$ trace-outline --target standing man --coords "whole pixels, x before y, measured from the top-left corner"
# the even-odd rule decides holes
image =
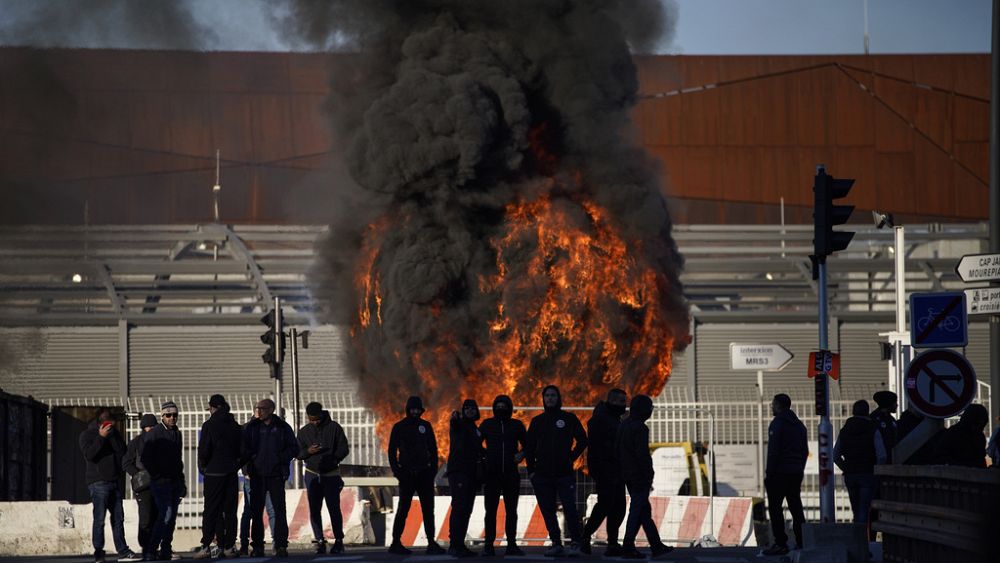
[[[270,496],[275,513],[275,520],[273,536],[274,554],[278,557],[287,557],[288,531],[285,497],[285,484],[290,473],[290,462],[299,452],[298,443],[291,427],[275,413],[275,403],[270,399],[262,399],[256,405],[257,418],[248,423],[243,432],[244,451],[249,461],[244,470],[250,472],[251,534],[252,557],[262,557],[264,553],[263,513],[266,497]]]
[[[870,415],[875,424],[877,441],[876,447],[878,456],[877,464],[892,464],[892,452],[898,440],[897,427],[897,422],[894,415],[898,408],[898,402],[897,395],[890,391],[878,391],[872,396],[878,408]]]
[[[475,399],[466,399],[463,403],[461,412],[453,411],[450,421],[450,448],[447,469],[447,474],[452,501],[449,523],[449,554],[458,558],[473,557],[477,554],[465,546],[465,541],[477,490],[479,486],[477,474],[484,461],[485,452],[482,446],[482,436],[475,422],[481,416]]]
[[[123,499],[124,495],[123,465],[122,461],[126,451],[126,444],[116,428],[110,409],[101,407],[95,418],[79,437],[79,445],[85,459],[85,477],[93,506],[92,542],[94,550],[94,562],[101,563],[105,561],[104,543],[105,515],[110,512],[113,538],[119,561],[137,561],[141,560],[128,546],[125,535]]]
[[[618,532],[625,515],[626,486],[622,477],[615,444],[618,430],[626,408],[627,393],[621,389],[612,389],[607,396],[607,400],[598,403],[588,423],[588,436],[590,443],[587,452],[587,462],[589,473],[596,483],[597,501],[584,528],[584,539],[581,550],[586,554],[591,554],[590,539],[603,521],[607,519],[607,546],[605,557],[614,557],[621,554],[621,547],[618,543]]]
[[[446,552],[435,540],[434,501],[434,479],[437,471],[438,450],[433,428],[429,422],[420,418],[424,411],[421,398],[410,396],[405,407],[405,416],[392,427],[388,447],[388,457],[391,470],[399,482],[399,505],[396,510],[389,553],[406,555],[413,552],[400,543],[414,493],[418,496],[422,512],[424,528],[428,543],[426,555],[440,555]]]
[[[566,523],[572,541],[566,555],[579,556],[583,536],[576,501],[576,485],[573,464],[588,446],[587,436],[580,421],[573,413],[562,410],[560,390],[552,384],[543,389],[542,395],[544,412],[531,419],[526,440],[526,457],[529,477],[534,487],[539,508],[544,520],[552,545],[544,554],[550,558],[564,554],[562,536],[557,515],[557,500],[562,504]]]
[[[786,498],[793,520],[793,528],[797,547],[802,548],[802,525],[804,521],[804,514],[801,499],[801,485],[804,475],[804,469],[808,455],[807,430],[791,408],[791,398],[785,394],[776,394],[771,404],[774,417],[769,426],[765,485],[769,515],[775,544],[762,552],[766,555],[780,555],[788,553],[788,537],[785,531],[782,503]]]
[[[222,395],[216,394],[210,397],[208,408],[211,417],[202,425],[198,450],[198,469],[204,476],[204,508],[202,522],[202,535],[201,546],[194,554],[194,559],[211,558],[211,541],[218,536],[218,547],[230,555],[234,555],[237,529],[237,511],[239,484],[237,472],[242,464],[242,429],[231,413],[229,406]]]
[[[848,492],[853,514],[853,522],[867,524],[869,509],[877,487],[877,482],[873,472],[876,459],[875,444],[875,424],[869,416],[869,406],[866,400],[859,400],[852,405],[852,415],[846,422],[838,434],[833,453],[834,463],[842,470],[844,482]]]
[[[144,555],[148,557],[157,557],[156,553],[159,549],[158,558],[163,560],[180,559],[180,556],[173,553],[172,542],[180,499],[187,495],[182,458],[183,446],[181,433],[177,427],[179,412],[175,403],[170,400],[161,404],[161,421],[145,437],[144,444],[141,449],[140,462],[151,475],[151,490],[157,510],[157,516],[153,524],[148,552]]]
[[[137,503],[138,523],[138,541],[143,553],[148,553],[152,526],[157,513],[150,486],[137,491],[133,481],[133,494]],[[148,413],[142,416],[140,420],[140,433],[129,442],[125,455],[122,461],[122,465],[127,474],[133,477],[144,470],[140,460],[141,453],[144,442],[145,434],[151,431],[158,423],[155,415]]]
[[[631,401],[629,417],[617,429],[615,447],[622,477],[631,499],[628,520],[621,550],[621,557],[628,559],[645,559],[645,555],[637,550],[635,542],[640,526],[644,531],[654,559],[670,552],[674,548],[664,545],[660,538],[657,525],[652,519],[649,496],[655,474],[649,444],[649,431],[646,421],[650,418],[653,411],[653,404],[651,398],[645,395],[636,395]]]
[[[479,429],[486,444],[486,464],[484,494],[485,508],[485,531],[483,556],[495,556],[494,544],[496,536],[497,513],[501,494],[503,495],[505,506],[505,531],[507,544],[506,556],[523,556],[524,552],[516,545],[517,529],[517,509],[520,485],[520,477],[518,466],[523,459],[526,439],[526,430],[522,422],[511,417],[514,411],[512,401],[508,395],[498,395],[493,402],[493,416],[481,423]]]
[[[344,547],[343,516],[340,505],[340,494],[345,484],[340,475],[339,465],[349,454],[349,444],[343,429],[318,402],[311,402],[306,407],[307,423],[298,431],[299,459],[305,461],[305,482],[310,514],[310,521],[314,536],[314,545],[316,554],[325,554],[327,549],[322,520],[322,508],[325,500],[331,521],[331,525],[335,541],[329,552],[336,554],[343,553]]]

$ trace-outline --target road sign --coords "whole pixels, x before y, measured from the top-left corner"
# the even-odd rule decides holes
[[[810,379],[820,374],[827,374],[835,380],[839,380],[840,359],[839,354],[826,350],[819,351],[810,353],[808,370],[807,374]]]
[[[956,415],[964,410],[976,395],[977,383],[974,369],[964,356],[952,350],[930,350],[918,355],[911,363],[907,371],[904,385],[909,404],[924,415],[934,418],[947,418]]]
[[[731,369],[735,370],[780,371],[793,359],[794,355],[780,344],[774,343],[735,343],[730,343]]]
[[[964,291],[966,297],[967,311],[968,315],[981,314],[1000,314],[1000,288],[992,287],[988,288],[968,289]]]
[[[964,292],[940,292],[938,293],[914,293],[910,295],[911,346],[915,348],[932,348],[963,347],[968,344],[968,336],[965,297]]]
[[[955,269],[959,277],[965,282],[992,281],[1000,281],[1000,254],[973,254],[971,255],[964,255]]]

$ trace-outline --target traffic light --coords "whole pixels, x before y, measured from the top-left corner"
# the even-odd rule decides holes
[[[824,262],[826,257],[834,252],[846,249],[855,233],[846,231],[834,231],[833,227],[847,222],[854,209],[854,205],[834,205],[834,201],[847,196],[854,182],[854,179],[837,179],[827,174],[824,168],[818,168],[813,189],[814,193],[814,253],[816,263]]]
[[[267,331],[262,334],[260,338],[263,343],[269,346],[262,356],[263,361],[271,367],[271,378],[281,379],[281,368],[284,361],[284,352],[286,341],[286,337],[283,331],[284,320],[282,311],[279,309],[274,309],[261,318],[261,322],[268,327]]]

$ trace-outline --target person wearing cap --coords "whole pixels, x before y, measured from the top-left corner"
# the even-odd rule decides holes
[[[878,407],[871,414],[871,419],[875,422],[876,438],[875,442],[876,452],[876,464],[892,464],[892,452],[898,440],[897,423],[894,413],[898,410],[898,402],[897,395],[890,391],[879,391],[873,394],[873,399]]]
[[[487,459],[484,485],[485,527],[483,555],[490,556],[495,554],[494,542],[496,538],[497,514],[502,493],[505,505],[505,530],[507,546],[505,552],[507,556],[523,556],[524,552],[517,545],[517,508],[520,489],[520,476],[518,466],[523,459],[526,439],[526,428],[522,422],[512,417],[514,411],[512,399],[506,395],[498,395],[493,402],[493,416],[481,423],[479,428],[485,442]]]
[[[179,414],[177,405],[172,401],[166,401],[161,406],[161,421],[149,432],[144,435],[144,443],[141,448],[139,459],[145,469],[150,473],[152,493],[157,510],[157,515],[152,528],[146,555],[164,560],[179,559],[179,555],[173,553],[172,543],[180,499],[187,494],[184,472],[183,457],[183,442],[181,433],[177,426]]]
[[[300,451],[293,429],[275,412],[275,403],[270,399],[262,399],[256,403],[257,418],[249,422],[243,430],[244,449],[248,462],[243,471],[249,471],[250,481],[250,498],[252,514],[251,537],[252,557],[264,556],[263,514],[267,495],[270,496],[275,513],[275,523],[273,537],[274,554],[278,557],[288,557],[288,526],[285,499],[285,485],[290,473],[290,463]]]
[[[299,448],[297,457],[305,462],[305,480],[311,525],[314,537],[313,542],[316,554],[325,554],[327,549],[322,520],[322,511],[325,500],[335,540],[330,549],[330,553],[338,554],[344,551],[343,517],[340,506],[340,495],[344,485],[339,466],[349,453],[349,445],[345,432],[340,424],[332,420],[329,414],[319,402],[311,402],[306,406],[307,424],[300,428],[297,436]]]
[[[156,515],[156,509],[151,489],[148,487],[138,491],[133,488],[133,494],[137,504],[138,524],[138,541],[143,554],[147,554],[153,522]],[[140,460],[141,451],[144,441],[145,434],[151,431],[157,424],[157,417],[150,413],[145,413],[140,420],[140,431],[129,443],[122,461],[123,468],[127,474],[133,477],[144,470]]]
[[[462,405],[462,410],[452,412],[449,424],[450,447],[447,466],[447,474],[452,501],[449,522],[449,544],[448,553],[454,557],[471,557],[477,555],[464,544],[480,479],[478,473],[484,469],[485,453],[482,444],[482,435],[475,422],[480,418],[478,405],[474,399],[466,399]]]
[[[214,394],[209,398],[208,411],[211,417],[202,424],[198,449],[198,468],[204,479],[203,491],[204,503],[201,546],[194,552],[194,559],[211,558],[211,545],[214,538],[218,537],[218,547],[234,556],[237,528],[237,510],[239,484],[237,472],[242,464],[242,428],[231,413],[229,405],[222,395]]]
[[[399,504],[396,508],[389,553],[405,555],[413,552],[401,544],[401,540],[414,493],[419,497],[423,518],[424,531],[428,540],[427,555],[439,555],[446,552],[435,540],[434,499],[434,481],[438,467],[438,448],[433,428],[429,422],[420,417],[425,412],[420,397],[412,396],[406,401],[404,418],[396,423],[391,430],[387,453],[390,467],[399,484]]]

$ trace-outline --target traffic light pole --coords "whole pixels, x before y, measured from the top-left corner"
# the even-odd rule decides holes
[[[278,346],[280,347],[280,341],[283,330],[281,323],[282,316],[280,312],[280,297],[274,296],[274,329],[275,337],[279,342]],[[274,399],[275,405],[275,413],[283,417],[281,404],[282,388],[282,379],[280,376],[275,378],[275,395]],[[275,358],[275,362],[280,361],[280,358]]]
[[[292,404],[292,423],[296,433],[300,427],[300,396],[298,370],[298,332],[294,327],[290,331],[290,356],[292,372],[292,385],[293,389]],[[295,458],[294,465],[293,488],[297,489],[301,488],[301,477],[302,473],[301,464],[301,460]]]
[[[817,394],[817,408],[820,419],[818,428],[820,499],[820,509],[821,523],[835,523],[835,492],[834,474],[832,466],[833,457],[832,428],[829,413],[830,408],[829,393],[829,374],[816,374]],[[819,334],[819,350],[828,350],[827,270],[825,257],[818,257],[818,286]]]

